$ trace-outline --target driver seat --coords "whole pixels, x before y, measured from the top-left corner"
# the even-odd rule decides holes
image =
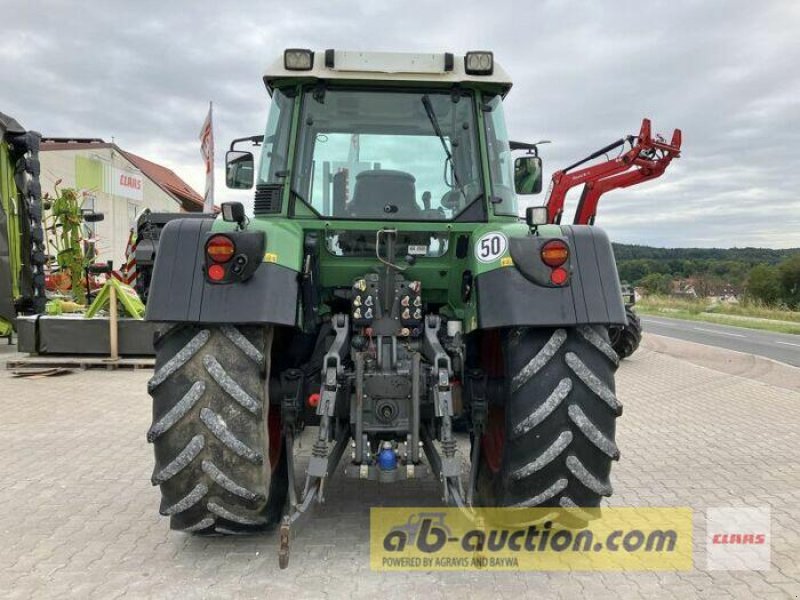
[[[414,176],[403,171],[378,169],[363,171],[357,175],[352,199],[348,208],[352,216],[360,218],[385,218],[393,214],[395,218],[418,218],[420,209],[416,203],[415,180]]]

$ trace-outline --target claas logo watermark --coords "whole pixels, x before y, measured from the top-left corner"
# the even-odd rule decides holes
[[[762,507],[709,507],[706,512],[706,570],[768,570],[771,565],[771,515],[770,506]]]
[[[483,509],[472,511],[450,508],[372,508],[370,518],[371,569],[392,571],[415,570],[686,570],[692,569],[692,510],[685,508],[604,508],[576,513],[551,509]]]

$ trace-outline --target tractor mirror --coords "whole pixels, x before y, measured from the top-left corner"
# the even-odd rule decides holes
[[[514,166],[514,174],[515,190],[517,194],[537,194],[541,192],[542,188],[542,162],[540,157],[526,155],[515,159]]]
[[[252,188],[254,179],[254,158],[252,152],[240,151],[228,151],[226,154],[226,184],[228,188],[235,189],[248,189]]]

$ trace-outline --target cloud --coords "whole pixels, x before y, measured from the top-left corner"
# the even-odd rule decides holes
[[[59,2],[26,2],[3,14],[4,35],[0,39],[0,109],[46,135],[114,138],[120,146],[173,168],[197,189],[203,189],[204,178],[197,137],[210,100],[214,100],[218,167],[217,182],[223,182],[222,155],[230,139],[263,131],[269,100],[260,78],[264,67],[289,47],[463,52],[488,47],[516,81],[505,108],[513,138],[523,140],[551,139],[554,143],[543,148],[546,175],[627,133],[636,133],[642,116],[651,116],[655,129],[669,135],[673,126],[684,129],[684,153],[661,179],[608,194],[601,202],[598,220],[617,241],[674,246],[800,246],[800,167],[796,145],[800,135],[800,53],[795,34],[800,28],[800,4],[780,1],[631,2],[460,2],[393,2],[106,2],[101,5],[66,0]],[[251,204],[251,194],[229,190],[217,185],[217,200],[236,199]]]

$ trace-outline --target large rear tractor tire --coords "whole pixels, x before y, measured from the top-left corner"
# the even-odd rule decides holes
[[[178,326],[172,327],[156,340],[156,362],[154,375],[147,385],[153,400],[153,423],[146,438],[154,444],[155,462],[152,483],[160,486],[162,499],[159,513],[170,517],[171,529],[200,533],[240,533],[265,529],[280,519],[286,499],[286,456],[275,418],[269,419],[269,404],[266,395],[272,332],[269,328],[224,326]]]
[[[621,359],[629,358],[638,348],[640,344],[642,335],[642,326],[639,316],[628,305],[626,308],[627,325],[623,327],[613,327],[609,329],[609,333],[610,343]]]
[[[477,492],[479,503],[487,507],[562,507],[579,518],[591,519],[591,513],[576,509],[598,507],[602,498],[613,493],[609,478],[611,463],[620,456],[615,441],[615,421],[623,409],[615,394],[614,374],[620,360],[610,345],[605,327],[582,326],[569,329],[515,328],[504,333],[500,341],[506,374],[505,403],[490,406],[486,433],[482,437]]]

